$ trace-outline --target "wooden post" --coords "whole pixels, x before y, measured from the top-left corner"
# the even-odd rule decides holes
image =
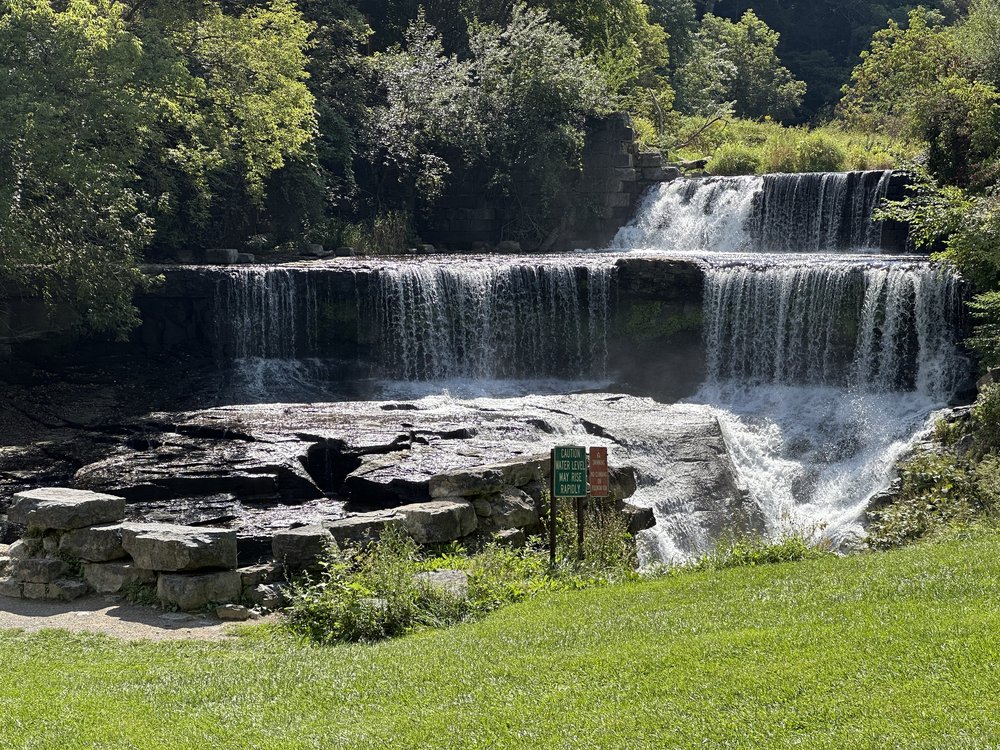
[[[549,548],[550,566],[555,568],[556,560],[556,548],[557,544],[556,527],[556,509],[557,499],[555,495],[555,450],[552,450],[550,458],[550,490],[549,513]]]
[[[584,549],[584,535],[585,521],[584,510],[585,498],[579,496],[576,500],[577,532],[577,555],[579,560],[583,561],[585,556]]]

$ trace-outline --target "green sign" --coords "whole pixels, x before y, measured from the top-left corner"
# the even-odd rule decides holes
[[[587,469],[587,452],[584,447],[574,446],[563,446],[552,449],[552,475],[553,497],[585,497],[587,493],[588,474]]]

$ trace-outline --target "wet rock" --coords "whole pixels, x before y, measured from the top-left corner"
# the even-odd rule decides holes
[[[412,538],[420,544],[432,544],[445,543],[463,538],[476,530],[478,521],[476,513],[470,501],[458,499],[443,499],[405,506],[399,509],[405,520],[405,528]]]
[[[321,559],[336,543],[330,531],[318,525],[310,525],[281,531],[275,534],[272,543],[272,550],[275,561],[281,564],[287,573],[292,575],[317,568]]]
[[[35,529],[73,530],[86,527],[119,522],[125,518],[125,501],[122,497],[81,490],[62,488],[41,488],[15,494],[8,516],[9,522]]]
[[[236,262],[240,264],[250,264],[254,263],[256,259],[254,254],[242,252],[239,252],[237,256]]]
[[[83,578],[96,592],[106,594],[117,594],[124,593],[131,587],[144,584],[152,584],[156,582],[156,575],[153,571],[140,568],[131,562],[116,561],[99,563],[87,563],[83,565]]]
[[[127,523],[123,525],[122,537],[123,547],[139,568],[160,571],[190,571],[208,569],[235,569],[237,565],[237,541],[236,532],[228,529],[180,526],[169,524],[141,524]]]
[[[239,599],[241,592],[241,582],[239,573],[233,570],[212,573],[192,574],[160,574],[157,583],[157,595],[161,602],[168,606],[175,606],[182,610],[189,611],[202,609],[208,606],[234,602]]]
[[[397,511],[391,510],[357,514],[323,524],[329,530],[338,545],[362,545],[378,541],[384,531],[389,527],[402,528],[405,524],[405,516]]]
[[[626,502],[621,502],[619,505],[619,510],[625,517],[629,533],[634,537],[640,532],[655,527],[656,521],[652,508],[639,507]]]
[[[125,557],[126,553],[122,545],[122,524],[99,526],[74,530],[63,534],[59,542],[59,550],[62,555],[90,562],[105,562]]]
[[[414,580],[421,585],[437,590],[459,599],[467,599],[469,592],[468,575],[462,571],[445,569],[419,573],[414,576]]]

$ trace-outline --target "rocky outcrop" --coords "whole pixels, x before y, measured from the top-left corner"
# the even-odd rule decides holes
[[[272,551],[275,561],[280,564],[288,574],[293,575],[306,571],[315,570],[324,556],[332,549],[336,550],[336,543],[330,531],[318,525],[310,525],[280,531],[273,536]]]
[[[474,507],[470,501],[460,498],[446,498],[422,503],[410,504],[401,508],[400,513],[404,518],[404,527],[409,535],[419,544],[437,544],[451,542],[470,535],[477,529],[478,521]]]

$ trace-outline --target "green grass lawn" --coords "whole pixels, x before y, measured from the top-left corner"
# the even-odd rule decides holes
[[[1000,748],[1000,535],[982,531],[967,539],[874,555],[680,575],[670,579],[547,596],[503,610],[476,624],[423,633],[372,646],[315,647],[286,637],[257,634],[227,644],[124,644],[104,637],[0,632],[0,748],[593,748]]]

